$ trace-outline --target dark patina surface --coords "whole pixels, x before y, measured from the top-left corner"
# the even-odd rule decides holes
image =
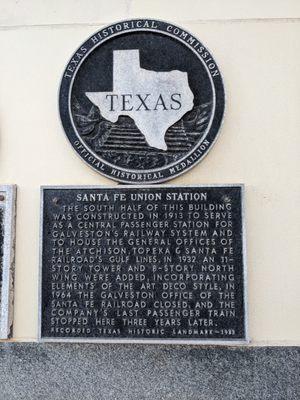
[[[208,49],[191,34],[180,28],[166,22],[148,19],[124,21],[101,29],[84,42],[73,55],[64,72],[61,83],[59,104],[61,118],[66,135],[76,151],[88,164],[99,172],[115,180],[126,183],[148,183],[163,182],[188,170],[205,156],[215,141],[222,120],[224,109],[224,89],[220,72],[217,65]],[[113,90],[113,54],[114,50],[139,50],[140,67],[148,71],[158,72],[181,71],[188,74],[188,84],[194,96],[194,107],[166,131],[164,138],[168,149],[162,150],[149,145],[132,117],[121,114],[116,122],[109,121],[102,116],[99,108],[87,97],[86,92],[108,92]],[[153,94],[150,89],[149,93],[126,94],[129,96],[139,95],[145,99],[145,104],[140,103],[141,109],[149,106],[148,102]],[[124,79],[135,79],[131,75]],[[146,110],[150,114],[152,110]]]
[[[245,289],[245,267],[243,245],[242,186],[205,186],[185,187],[167,186],[129,187],[43,188],[41,291],[41,338],[72,339],[185,340],[221,341],[246,340]]]

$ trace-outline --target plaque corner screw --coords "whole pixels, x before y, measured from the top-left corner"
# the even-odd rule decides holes
[[[230,202],[231,200],[230,196],[226,195],[224,195],[222,199],[222,200],[226,203]]]

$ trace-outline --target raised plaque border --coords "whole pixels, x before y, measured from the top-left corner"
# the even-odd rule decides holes
[[[216,184],[174,185],[170,184],[150,185],[146,184],[142,185],[120,185],[115,185],[48,185],[40,187],[40,229],[39,252],[39,281],[38,310],[38,342],[43,343],[49,343],[53,342],[62,343],[92,343],[113,344],[149,344],[200,345],[215,345],[232,346],[250,344],[248,325],[248,307],[247,268],[246,246],[245,209],[245,188],[244,184]],[[165,188],[232,188],[237,187],[241,189],[241,213],[242,219],[241,224],[243,245],[242,243],[243,253],[242,258],[243,262],[244,300],[244,323],[245,337],[242,339],[228,339],[224,340],[216,339],[166,339],[156,338],[147,339],[117,338],[60,338],[42,337],[41,332],[41,325],[42,317],[41,313],[42,307],[42,270],[43,236],[43,228],[44,190],[51,189],[110,189],[159,188]]]
[[[15,228],[16,206],[16,195],[17,189],[16,185],[0,185],[0,195],[5,197],[0,202],[0,206],[3,210],[3,222],[4,232],[3,247],[2,278],[1,301],[0,333],[0,339],[7,339],[11,337],[13,325],[13,308],[14,274],[15,246]]]

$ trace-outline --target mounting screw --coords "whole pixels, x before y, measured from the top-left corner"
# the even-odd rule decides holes
[[[230,202],[231,200],[231,199],[228,195],[224,195],[222,198],[222,200],[226,203]]]

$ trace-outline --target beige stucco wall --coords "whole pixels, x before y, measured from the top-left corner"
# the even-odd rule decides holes
[[[16,271],[15,288],[15,315],[14,336],[16,340],[33,340],[37,337],[38,299],[39,224],[39,185],[116,184],[96,173],[80,160],[67,142],[59,121],[57,99],[59,83],[63,69],[72,53],[86,38],[104,24],[131,17],[154,17],[173,21],[194,33],[213,53],[223,74],[227,96],[226,114],[221,134],[215,146],[204,160],[189,172],[174,180],[171,184],[244,183],[246,187],[246,214],[248,255],[249,325],[252,344],[300,344],[300,284],[299,205],[300,91],[299,65],[300,57],[300,2],[296,0],[240,0],[180,1],[146,0],[40,1],[36,0],[18,1],[1,0],[0,8],[0,182],[18,184]]]

